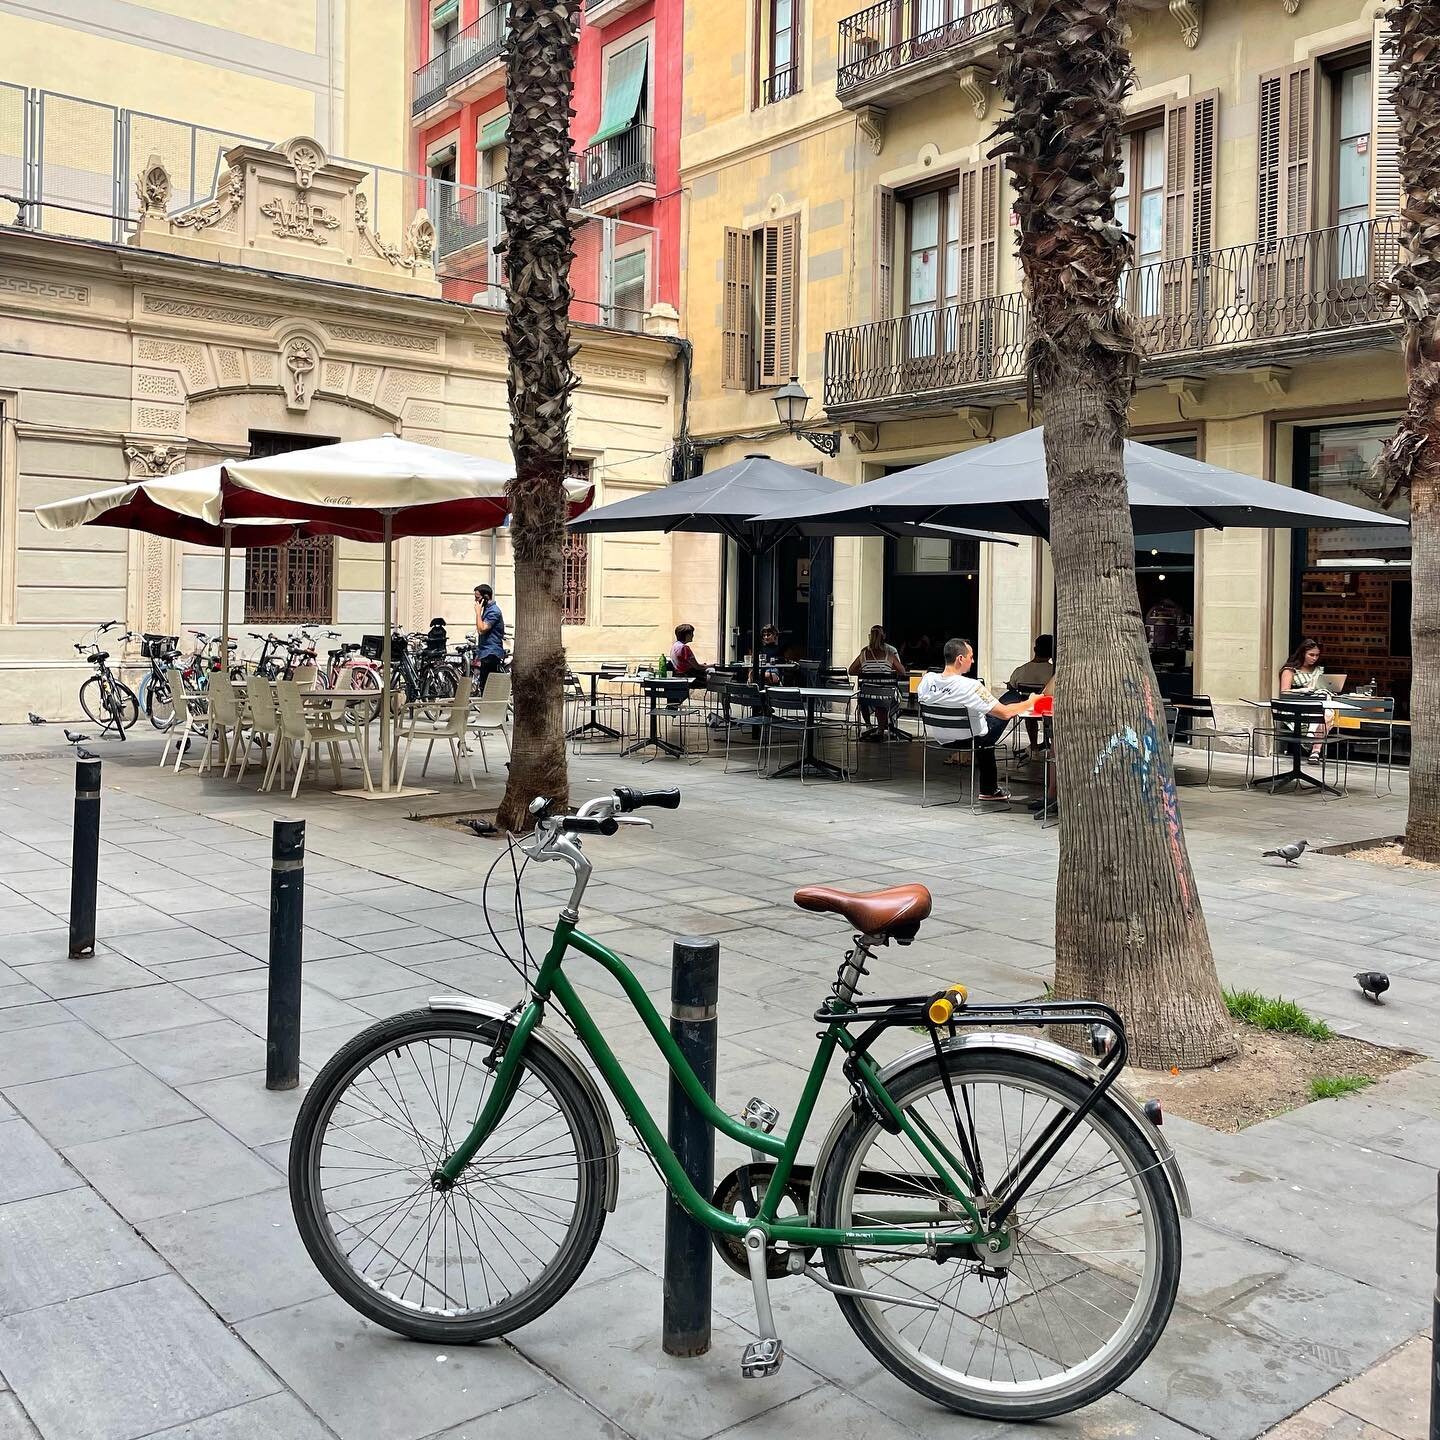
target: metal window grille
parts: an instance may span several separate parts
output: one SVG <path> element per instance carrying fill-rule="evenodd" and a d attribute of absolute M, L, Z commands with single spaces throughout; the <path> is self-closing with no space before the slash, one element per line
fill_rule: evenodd
<path fill-rule="evenodd" d="M 285 546 L 253 548 L 246 553 L 245 617 L 248 624 L 300 626 L 333 623 L 335 539 L 327 535 L 289 541 Z M 252 430 L 250 437 L 251 458 L 262 458 L 334 442 L 326 437 Z"/>
<path fill-rule="evenodd" d="M 562 547 L 563 593 L 562 625 L 583 625 L 587 623 L 589 580 L 588 536 L 567 529 Z M 591 477 L 591 460 L 571 458 L 566 462 L 566 477 L 589 481 Z"/>

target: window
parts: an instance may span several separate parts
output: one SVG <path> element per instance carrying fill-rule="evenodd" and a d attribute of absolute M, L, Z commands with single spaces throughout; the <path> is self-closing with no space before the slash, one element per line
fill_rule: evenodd
<path fill-rule="evenodd" d="M 435 0 L 431 13 L 431 57 L 443 54 L 447 47 L 459 35 L 459 0 Z"/>
<path fill-rule="evenodd" d="M 796 373 L 799 339 L 800 223 L 797 215 L 750 230 L 726 229 L 724 242 L 722 384 L 728 388 L 754 389 L 783 385 Z"/>
<path fill-rule="evenodd" d="M 246 624 L 270 625 L 332 624 L 334 607 L 334 538 L 327 535 L 288 542 L 285 546 L 253 547 L 246 552 L 244 615 Z M 261 458 L 334 442 L 327 438 L 268 432 L 250 432 L 251 458 Z"/>
<path fill-rule="evenodd" d="M 1121 286 L 1133 315 L 1152 316 L 1159 313 L 1159 264 L 1163 254 L 1163 231 L 1166 183 L 1165 162 L 1165 128 L 1163 122 L 1132 131 L 1122 137 L 1122 175 L 1115 199 L 1116 222 L 1135 237 L 1135 268 L 1122 278 Z"/>
<path fill-rule="evenodd" d="M 983 339 L 976 331 L 979 307 L 974 303 L 995 294 L 998 257 L 999 166 L 990 163 L 958 174 L 942 186 L 901 196 L 905 214 L 902 263 L 908 353 L 912 358 L 979 346 Z"/>
<path fill-rule="evenodd" d="M 612 143 L 634 127 L 646 124 L 648 101 L 649 42 L 648 37 L 613 53 L 607 59 L 604 80 L 604 97 L 599 128 L 587 143 L 587 149 L 608 141 Z"/>
<path fill-rule="evenodd" d="M 588 535 L 566 528 L 562 549 L 563 594 L 562 625 L 583 625 L 587 623 L 589 580 Z M 566 463 L 566 478 L 591 481 L 592 461 L 571 456 Z"/>
<path fill-rule="evenodd" d="M 1369 274 L 1369 249 L 1366 223 L 1371 215 L 1372 110 L 1372 70 L 1368 61 L 1339 70 L 1329 77 L 1334 121 L 1330 171 L 1332 178 L 1333 222 L 1337 228 L 1337 279 L 1361 278 Z"/>
<path fill-rule="evenodd" d="M 612 265 L 610 324 L 618 329 L 637 331 L 641 329 L 648 308 L 646 283 L 647 255 L 645 250 L 641 249 L 617 256 Z"/>
<path fill-rule="evenodd" d="M 757 0 L 757 59 L 755 104 L 761 106 L 787 99 L 801 90 L 801 0 Z"/>

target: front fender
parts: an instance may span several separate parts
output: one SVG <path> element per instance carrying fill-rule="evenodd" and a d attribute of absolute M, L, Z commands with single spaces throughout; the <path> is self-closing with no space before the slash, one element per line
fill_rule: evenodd
<path fill-rule="evenodd" d="M 1097 1086 L 1103 1079 L 1103 1073 L 1093 1061 L 1053 1041 L 1037 1036 L 978 1031 L 942 1041 L 942 1048 L 948 1051 L 1001 1050 L 1040 1056 Z M 1137 1125 L 1167 1180 L 1180 1214 L 1188 1219 L 1192 1213 L 1189 1193 L 1174 1152 L 1163 1133 L 1147 1117 L 1141 1104 L 1118 1082 L 1107 1092 Z M 815 1163 L 810 1212 L 811 1224 L 816 1223 L 816 1198 L 828 1161 L 851 1114 L 848 1106 L 842 1109 L 823 1141 Z M 934 1047 L 929 1045 L 911 1050 L 885 1065 L 878 1074 L 886 1084 L 906 1069 L 934 1058 Z"/>
<path fill-rule="evenodd" d="M 604 1203 L 606 1211 L 613 1212 L 617 1204 L 619 1179 L 618 1144 L 609 1108 L 590 1072 L 571 1048 L 542 1025 L 535 1026 L 530 1036 L 531 1042 L 542 1046 L 571 1072 L 593 1105 L 602 1128 L 606 1168 L 604 1191 Z M 510 1011 L 500 1004 L 471 997 L 450 995 L 430 998 L 426 1006 L 432 1011 L 455 1011 L 504 1022 Z"/>

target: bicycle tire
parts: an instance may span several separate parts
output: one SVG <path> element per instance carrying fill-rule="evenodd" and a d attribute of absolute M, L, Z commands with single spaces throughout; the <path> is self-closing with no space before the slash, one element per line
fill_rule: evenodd
<path fill-rule="evenodd" d="M 119 738 L 123 739 L 126 730 L 134 728 L 138 722 L 140 710 L 139 702 L 133 690 L 123 682 L 112 677 L 111 684 L 110 723 L 115 726 Z"/>
<path fill-rule="evenodd" d="M 1010 1380 L 996 1379 L 994 1358 L 987 1381 L 961 1376 L 945 1366 L 952 1335 L 946 1334 L 939 1362 L 924 1353 L 931 1331 L 923 1331 L 918 1347 L 895 1326 L 896 1306 L 843 1294 L 836 1297 L 848 1323 L 873 1356 L 907 1385 L 947 1408 L 974 1417 L 1015 1421 L 1043 1419 L 1076 1410 L 1115 1390 L 1143 1362 L 1158 1341 L 1173 1309 L 1181 1266 L 1181 1239 L 1175 1199 L 1137 1122 L 1106 1095 L 1080 1125 L 1105 1139 L 1124 1174 L 1091 1197 L 1058 1201 L 1067 1213 L 1095 1203 L 1099 1196 L 1121 1187 L 1125 1206 L 1134 1203 L 1147 1241 L 1140 1287 L 1109 1342 L 1115 1351 L 1099 1362 L 1085 1356 L 1072 1379 L 1042 1377 L 1037 1362 L 1034 1381 L 1021 1376 L 1008 1349 Z M 971 1259 L 887 1261 L 883 1255 L 869 1262 L 875 1270 L 892 1263 L 874 1294 L 894 1293 L 903 1265 L 920 1263 L 939 1276 L 952 1330 L 961 1316 L 961 1351 L 969 1331 L 994 1334 L 996 1358 L 1001 1339 L 1020 1342 L 1021 1356 L 1048 1358 L 1046 1346 L 1061 1353 L 1082 1343 L 1071 1322 L 1070 1340 L 1059 1338 L 1045 1312 L 1044 1299 L 1079 1277 L 1081 1287 L 1096 1278 L 1118 1290 L 1115 1239 L 1106 1239 L 1103 1264 L 1050 1281 L 1043 1266 L 1055 1260 L 1074 1263 L 1073 1248 L 1045 1233 L 1057 1203 L 1040 1212 L 1036 1203 L 1058 1188 L 1094 1178 L 1094 1168 L 1072 1181 L 1050 1181 L 1063 1149 L 1017 1208 L 1016 1270 L 1005 1270 L 996 1306 L 994 1285 L 980 1300 L 978 1317 L 964 1311 L 963 1286 L 967 1274 L 949 1289 L 956 1264 L 980 1265 Z M 953 1088 L 974 1087 L 978 1119 L 980 1086 L 1010 1084 L 1073 1108 L 1092 1092 L 1091 1082 L 1048 1059 L 996 1048 L 945 1052 Z M 818 1180 L 817 1211 L 819 1225 L 840 1228 L 855 1224 L 853 1202 L 859 1175 L 892 1174 L 894 1142 L 868 1112 L 851 1116 Z M 904 1110 L 943 1086 L 935 1056 L 918 1061 L 889 1082 L 890 1094 Z M 823 1252 L 826 1271 L 834 1283 L 866 1289 L 863 1252 L 831 1246 Z M 1005 1331 L 1010 1275 L 1021 1277 L 1010 1336 Z M 876 1153 L 889 1159 L 865 1161 L 878 1135 L 885 1139 Z M 1040 1271 L 1040 1284 L 1029 1269 L 1026 1249 Z M 968 1359 L 983 1361 L 985 1350 L 976 1348 Z M 1108 1202 L 1111 1210 L 1122 1204 L 1119 1195 Z M 1041 1334 L 1036 1311 L 1050 1333 Z M 1016 1143 L 1027 1136 L 1023 1122 Z M 1032 1212 L 1040 1217 L 1028 1231 Z"/>
<path fill-rule="evenodd" d="M 422 1282 L 419 1305 L 402 1303 L 410 1281 L 399 1298 L 385 1291 L 394 1273 L 382 1283 L 355 1268 L 348 1255 L 361 1249 L 363 1238 L 345 1253 L 326 1207 L 322 1163 L 332 1119 L 358 1077 L 384 1057 L 395 1077 L 393 1055 L 413 1041 L 429 1046 L 455 1039 L 480 1047 L 481 1055 L 462 1061 L 460 1085 L 478 1075 L 483 1095 L 493 1077 L 478 1060 L 492 1048 L 502 1023 L 492 1018 L 417 1010 L 383 1020 L 346 1043 L 321 1070 L 300 1108 L 292 1138 L 289 1168 L 291 1206 L 302 1239 L 314 1263 L 338 1295 L 365 1317 L 399 1334 L 434 1343 L 472 1343 L 504 1334 L 533 1321 L 569 1291 L 594 1252 L 603 1228 L 606 1163 L 604 1131 L 593 1102 L 562 1060 L 540 1045 L 528 1046 L 523 1063 L 522 1088 L 507 1120 L 516 1116 L 515 1103 L 529 1105 L 521 1124 L 532 1122 L 535 1091 L 522 1089 L 532 1081 L 549 1096 L 575 1146 L 575 1198 L 572 1217 L 555 1254 L 520 1292 L 480 1309 L 470 1306 L 458 1316 L 424 1303 L 428 1292 Z M 476 1183 L 498 1191 L 516 1160 L 503 1154 L 510 1141 L 492 1136 L 465 1174 L 476 1173 Z M 393 1131 L 420 1150 L 418 1166 L 412 1157 L 404 1168 L 409 1182 L 417 1171 L 423 1176 L 410 1205 L 427 1193 L 432 1207 L 436 1193 L 426 1182 L 439 1151 L 425 1149 L 426 1138 L 407 1109 L 407 1120 Z M 493 1201 L 470 1232 L 457 1222 L 455 1244 L 462 1264 L 464 1237 L 472 1238 L 483 1271 L 484 1261 L 477 1235 L 519 1224 L 519 1210 Z M 432 1091 L 418 1062 L 414 1070 L 442 1122 L 443 1144 L 454 1143 L 447 1116 L 440 1115 L 438 1079 Z M 377 1120 L 373 1093 L 362 1097 L 369 1110 L 353 1099 L 348 1102 L 362 1125 Z M 464 1177 L 445 1199 L 462 1191 L 476 1219 L 475 1201 Z M 446 1250 L 443 1284 L 430 1285 L 448 1299 L 445 1284 L 453 1288 Z M 376 1253 L 391 1261 L 395 1242 L 391 1232 Z M 367 1168 L 375 1169 L 374 1146 L 368 1130 L 362 1154 L 371 1156 Z M 427 1214 L 429 1228 L 422 1243 L 428 1260 L 435 1219 Z M 389 1096 L 402 1089 L 406 1074 L 403 1059 Z M 473 1104 L 460 1105 L 457 1089 L 454 1116 L 477 1113 Z M 486 1180 L 476 1172 L 488 1162 L 501 1176 Z M 352 1199 L 351 1210 L 371 1208 L 378 1202 Z M 346 1181 L 331 1186 L 332 1191 L 374 1181 Z M 503 1240 L 492 1249 L 516 1259 Z M 353 1162 L 354 1152 L 339 1144 L 334 1148 Z M 360 1229 L 357 1221 L 344 1219 L 345 1231 Z M 547 1150 L 543 1170 L 555 1171 Z M 422 1264 L 427 1280 L 433 1266 Z M 443 1082 L 449 1095 L 450 1071 Z M 441 1232 L 447 1230 L 442 1207 Z M 534 1183 L 533 1169 L 523 1175 Z"/>
<path fill-rule="evenodd" d="M 171 696 L 169 683 L 152 672 L 143 677 L 140 683 L 138 698 L 141 706 L 153 727 L 163 733 L 174 725 L 174 717 L 169 708 Z M 157 712 L 157 703 L 161 708 Z"/>
<path fill-rule="evenodd" d="M 87 718 L 94 724 L 104 727 L 110 723 L 109 711 L 103 699 L 103 688 L 99 675 L 92 675 L 82 683 L 79 693 L 79 703 Z"/>

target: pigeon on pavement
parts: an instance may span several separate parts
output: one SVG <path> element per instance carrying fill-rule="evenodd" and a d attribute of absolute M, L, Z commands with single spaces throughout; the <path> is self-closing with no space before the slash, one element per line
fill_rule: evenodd
<path fill-rule="evenodd" d="M 27 716 L 28 722 L 32 725 L 43 725 L 48 723 L 45 718 L 33 712 L 27 712 Z"/>
<path fill-rule="evenodd" d="M 1301 856 L 1307 848 L 1309 842 L 1303 839 L 1279 847 L 1262 852 L 1262 858 L 1273 857 L 1281 858 L 1287 866 L 1297 864 Z"/>
<path fill-rule="evenodd" d="M 1390 978 L 1386 973 L 1377 971 L 1365 971 L 1357 973 L 1354 977 L 1363 993 L 1376 1004 L 1381 1003 L 1380 996 L 1390 988 Z"/>
<path fill-rule="evenodd" d="M 470 818 L 456 820 L 457 825 L 470 829 L 476 836 L 482 838 L 495 836 L 499 833 L 498 828 L 487 821 Z"/>
<path fill-rule="evenodd" d="M 64 728 L 63 733 L 65 740 L 73 745 L 78 745 L 87 741 L 92 737 Z"/>

